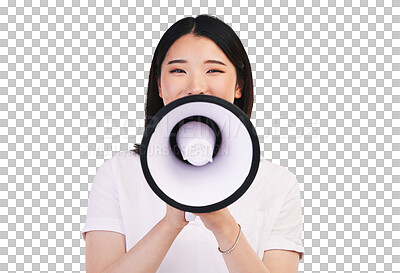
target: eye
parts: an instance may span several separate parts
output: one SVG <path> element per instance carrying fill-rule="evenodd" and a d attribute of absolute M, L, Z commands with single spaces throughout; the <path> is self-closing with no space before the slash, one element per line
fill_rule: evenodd
<path fill-rule="evenodd" d="M 171 70 L 170 73 L 185 73 L 185 71 L 181 69 L 173 69 L 175 70 Z"/>
<path fill-rule="evenodd" d="M 210 70 L 206 72 L 208 73 L 225 73 L 223 71 L 212 69 L 214 70 Z"/>

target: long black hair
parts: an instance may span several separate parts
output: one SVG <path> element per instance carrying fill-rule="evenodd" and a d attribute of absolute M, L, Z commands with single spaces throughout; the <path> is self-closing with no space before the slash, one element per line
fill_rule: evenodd
<path fill-rule="evenodd" d="M 151 65 L 148 84 L 146 105 L 145 110 L 145 129 L 153 116 L 164 106 L 162 98 L 159 96 L 158 81 L 161 75 L 161 66 L 168 51 L 172 44 L 181 37 L 187 34 L 191 34 L 207 38 L 215 42 L 217 46 L 221 49 L 234 66 L 236 70 L 237 82 L 241 88 L 242 97 L 234 100 L 234 104 L 238 106 L 250 119 L 253 105 L 254 96 L 252 75 L 250 63 L 246 52 L 241 41 L 231 27 L 216 17 L 208 15 L 200 15 L 195 18 L 191 17 L 187 17 L 180 20 L 175 23 L 165 32 L 156 48 Z M 140 149 L 140 144 L 135 144 L 134 152 L 139 153 Z"/>

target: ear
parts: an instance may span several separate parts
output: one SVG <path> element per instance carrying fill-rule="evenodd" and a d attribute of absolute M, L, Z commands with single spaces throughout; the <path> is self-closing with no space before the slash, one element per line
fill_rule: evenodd
<path fill-rule="evenodd" d="M 159 97 L 162 98 L 163 98 L 162 95 L 161 88 L 160 79 L 157 80 L 158 87 Z"/>
<path fill-rule="evenodd" d="M 235 91 L 235 95 L 233 96 L 237 99 L 241 98 L 242 94 L 242 83 L 241 85 L 238 81 L 236 84 Z"/>

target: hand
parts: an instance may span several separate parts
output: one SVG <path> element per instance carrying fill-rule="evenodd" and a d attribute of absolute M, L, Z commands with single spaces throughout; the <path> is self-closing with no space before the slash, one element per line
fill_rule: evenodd
<path fill-rule="evenodd" d="M 185 220 L 185 214 L 184 212 L 173 207 L 167 204 L 166 205 L 166 214 L 163 219 L 163 221 L 167 223 L 168 225 L 169 226 L 173 228 L 173 229 L 182 230 L 189 222 Z"/>
<path fill-rule="evenodd" d="M 213 232 L 215 235 L 218 234 L 229 232 L 238 228 L 238 225 L 236 221 L 228 209 L 229 208 L 225 208 L 220 210 L 208 213 L 196 213 L 195 215 L 200 217 L 206 228 Z"/>
<path fill-rule="evenodd" d="M 230 249 L 235 242 L 237 238 L 239 232 L 239 228 L 238 224 L 227 208 L 226 208 L 210 213 L 197 214 L 195 215 L 200 217 L 206 228 L 212 231 L 217 241 L 220 248 L 224 251 Z"/>

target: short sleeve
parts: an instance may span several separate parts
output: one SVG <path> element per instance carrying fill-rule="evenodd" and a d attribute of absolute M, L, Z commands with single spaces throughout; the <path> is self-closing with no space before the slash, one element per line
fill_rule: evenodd
<path fill-rule="evenodd" d="M 124 229 L 118 195 L 118 190 L 116 184 L 113 165 L 116 159 L 110 159 L 103 164 L 98 170 L 94 179 L 89 196 L 88 208 L 85 226 L 81 232 L 84 239 L 85 239 L 86 232 L 94 230 L 102 230 L 118 232 L 118 233 L 125 234 Z"/>
<path fill-rule="evenodd" d="M 264 250 L 277 249 L 289 250 L 297 252 L 300 254 L 300 259 L 302 259 L 304 253 L 304 249 L 302 243 L 302 213 L 299 186 L 295 176 L 292 174 L 289 179 L 289 191 L 288 191 L 279 214 L 268 239 L 266 240 L 266 244 Z"/>

